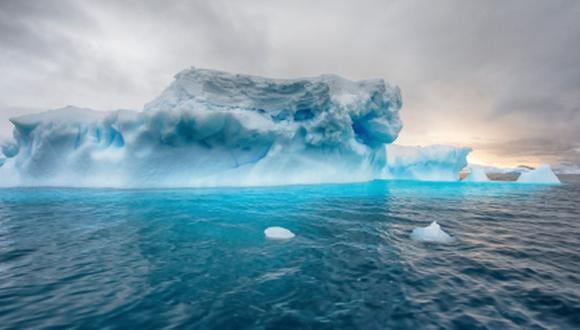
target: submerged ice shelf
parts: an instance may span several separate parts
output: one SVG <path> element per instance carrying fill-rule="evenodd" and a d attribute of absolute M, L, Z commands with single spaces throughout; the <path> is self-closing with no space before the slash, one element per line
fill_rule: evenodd
<path fill-rule="evenodd" d="M 3 143 L 0 155 L 0 186 L 38 186 L 174 187 L 273 185 L 369 181 L 377 178 L 435 180 L 457 180 L 459 171 L 466 165 L 466 157 L 471 149 L 440 146 L 421 148 L 398 147 L 390 144 L 397 138 L 402 126 L 399 114 L 402 103 L 399 89 L 380 80 L 349 81 L 334 74 L 305 79 L 281 80 L 192 68 L 176 74 L 175 80 L 159 97 L 144 106 L 143 112 L 121 110 L 104 112 L 71 106 L 38 114 L 23 116 L 10 119 L 14 126 L 13 140 Z"/>

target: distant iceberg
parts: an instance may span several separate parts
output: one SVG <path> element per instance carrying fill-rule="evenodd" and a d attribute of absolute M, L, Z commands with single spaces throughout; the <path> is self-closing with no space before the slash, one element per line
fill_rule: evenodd
<path fill-rule="evenodd" d="M 480 167 L 471 167 L 468 174 L 467 175 L 463 180 L 465 182 L 489 182 L 490 180 L 487 175 L 484 169 Z"/>
<path fill-rule="evenodd" d="M 559 184 L 561 183 L 557 176 L 554 173 L 549 165 L 543 165 L 529 171 L 521 173 L 520 177 L 518 178 L 517 182 L 521 183 L 544 184 Z"/>
<path fill-rule="evenodd" d="M 439 243 L 450 243 L 454 241 L 454 238 L 449 235 L 441 229 L 440 225 L 434 220 L 429 226 L 425 227 L 418 227 L 414 229 L 411 234 L 411 239 L 418 241 L 430 242 Z"/>
<path fill-rule="evenodd" d="M 285 228 L 281 227 L 268 227 L 264 232 L 266 238 L 273 240 L 287 240 L 291 239 L 295 237 L 295 234 L 293 233 L 289 230 Z"/>
<path fill-rule="evenodd" d="M 243 186 L 358 182 L 384 178 L 406 178 L 422 180 L 458 180 L 458 171 L 466 165 L 466 157 L 471 149 L 440 146 L 412 148 L 387 145 L 395 141 L 402 127 L 399 113 L 402 104 L 400 90 L 387 84 L 381 79 L 352 81 L 333 75 L 324 75 L 314 78 L 286 80 L 234 74 L 211 70 L 191 68 L 176 75 L 175 80 L 159 97 L 144 106 L 143 112 L 121 110 L 105 112 L 71 106 L 38 114 L 11 118 L 14 128 L 13 140 L 2 143 L 0 155 L 0 186 L 151 187 Z"/>
<path fill-rule="evenodd" d="M 527 166 L 509 167 L 500 167 L 488 165 L 474 164 L 470 163 L 466 168 L 470 171 L 475 168 L 479 171 L 482 171 L 487 174 L 493 174 L 502 173 L 500 174 L 514 173 L 519 174 L 530 170 Z"/>

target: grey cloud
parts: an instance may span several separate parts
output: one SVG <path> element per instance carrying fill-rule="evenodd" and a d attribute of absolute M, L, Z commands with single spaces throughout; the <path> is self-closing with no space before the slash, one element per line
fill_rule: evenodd
<path fill-rule="evenodd" d="M 72 1 L 27 1 L 5 0 L 0 5 L 0 40 L 3 50 L 14 56 L 13 59 L 36 57 L 40 59 L 52 58 L 73 50 L 72 43 L 66 33 L 66 28 L 73 25 L 78 29 L 94 24 L 81 8 Z"/>
<path fill-rule="evenodd" d="M 179 0 L 170 2 L 150 0 L 140 1 L 133 0 L 120 3 L 116 1 L 103 1 L 97 7 L 109 13 L 110 17 L 120 22 L 127 20 L 121 26 L 130 29 L 149 30 L 151 39 L 156 37 L 159 47 L 163 47 L 167 57 L 181 62 L 188 61 L 187 66 L 198 65 L 189 61 L 201 55 L 206 56 L 225 65 L 229 62 L 233 62 L 239 67 L 245 67 L 251 70 L 267 60 L 267 51 L 268 47 L 267 28 L 258 17 L 254 16 L 243 10 L 245 6 L 226 1 L 196 1 Z"/>
<path fill-rule="evenodd" d="M 125 107 L 138 108 L 162 89 L 176 72 L 192 65 L 204 64 L 234 70 L 238 67 L 250 68 L 264 64 L 267 53 L 267 40 L 258 20 L 252 21 L 243 16 L 239 17 L 233 12 L 223 11 L 219 2 L 193 1 L 175 1 L 170 3 L 158 1 L 130 1 L 126 2 L 100 1 L 9 1 L 0 3 L 0 39 L 3 51 L 0 55 L 0 69 L 4 74 L 0 84 L 0 105 L 54 108 L 72 103 L 96 108 L 108 108 Z"/>

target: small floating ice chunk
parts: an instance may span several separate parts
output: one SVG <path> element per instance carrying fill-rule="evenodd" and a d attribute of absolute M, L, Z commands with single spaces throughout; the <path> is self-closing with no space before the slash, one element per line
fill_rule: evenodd
<path fill-rule="evenodd" d="M 295 237 L 295 234 L 293 233 L 289 230 L 285 228 L 281 227 L 269 227 L 264 231 L 266 238 L 274 240 L 286 240 L 291 239 Z"/>
<path fill-rule="evenodd" d="M 413 230 L 411 234 L 411 239 L 418 241 L 430 242 L 441 243 L 450 243 L 454 241 L 454 238 L 449 235 L 442 230 L 439 224 L 434 220 L 429 226 L 425 227 L 418 227 Z"/>
<path fill-rule="evenodd" d="M 522 173 L 516 182 L 521 183 L 548 184 L 559 184 L 561 183 L 557 176 L 554 173 L 549 165 L 542 165 L 531 171 Z"/>

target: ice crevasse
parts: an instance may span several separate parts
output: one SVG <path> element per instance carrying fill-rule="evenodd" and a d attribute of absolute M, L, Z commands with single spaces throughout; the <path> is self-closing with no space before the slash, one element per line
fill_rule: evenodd
<path fill-rule="evenodd" d="M 402 104 L 400 90 L 380 80 L 351 81 L 335 75 L 324 75 L 313 78 L 285 80 L 235 74 L 203 69 L 191 68 L 177 74 L 173 83 L 158 97 L 144 106 L 142 111 L 120 110 L 105 112 L 71 106 L 42 113 L 11 118 L 14 128 L 12 140 L 3 142 L 0 155 L 0 186 L 159 187 L 235 186 L 328 183 L 365 181 L 381 178 L 400 178 L 453 179 L 464 165 L 469 149 L 437 146 L 408 152 L 392 151 L 398 148 L 390 145 L 397 138 L 402 126 L 399 114 Z"/>

